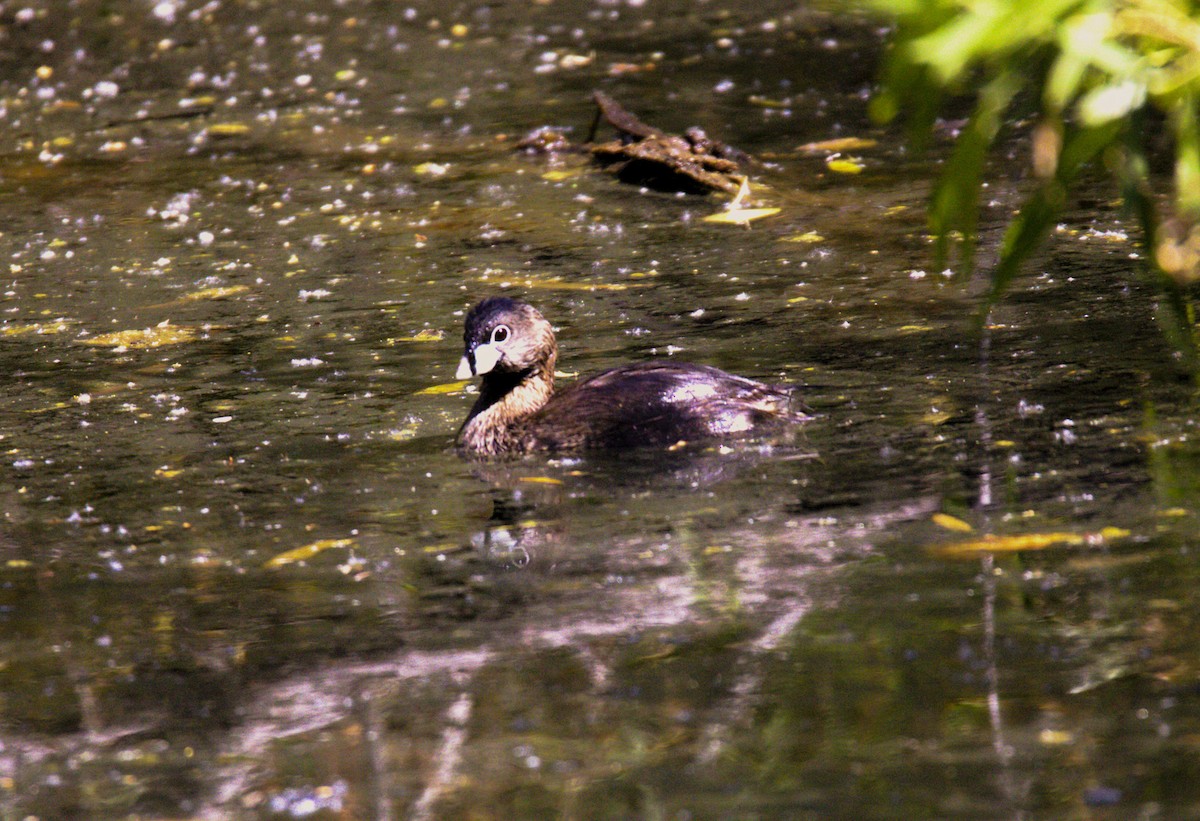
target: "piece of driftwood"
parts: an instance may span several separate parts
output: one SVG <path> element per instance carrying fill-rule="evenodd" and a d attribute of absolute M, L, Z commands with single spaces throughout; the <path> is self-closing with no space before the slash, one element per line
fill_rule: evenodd
<path fill-rule="evenodd" d="M 597 110 L 584 146 L 572 144 L 561 129 L 546 127 L 537 129 L 517 143 L 517 148 L 530 153 L 555 154 L 578 151 L 587 151 L 598 164 L 625 182 L 662 191 L 692 193 L 725 192 L 744 199 L 749 188 L 742 168 L 754 162 L 749 155 L 722 142 L 709 138 L 701 128 L 689 128 L 681 135 L 670 134 L 643 122 L 605 93 L 596 90 L 593 95 Z M 596 143 L 596 134 L 602 121 L 618 131 L 615 139 Z"/>
<path fill-rule="evenodd" d="M 748 155 L 708 136 L 699 128 L 689 128 L 682 136 L 670 134 L 643 122 L 608 95 L 596 90 L 592 95 L 598 110 L 588 137 L 592 158 L 623 181 L 659 190 L 692 193 L 719 191 L 736 195 L 743 192 L 746 184 L 741 165 L 750 160 Z M 601 120 L 618 130 L 618 138 L 602 143 L 594 143 L 595 135 Z"/>

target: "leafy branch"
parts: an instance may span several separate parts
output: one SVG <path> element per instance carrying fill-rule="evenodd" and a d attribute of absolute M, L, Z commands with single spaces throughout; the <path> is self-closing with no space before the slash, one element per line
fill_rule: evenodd
<path fill-rule="evenodd" d="M 1189 287 L 1200 278 L 1200 74 L 1200 20 L 1193 0 L 867 0 L 868 4 L 894 17 L 898 24 L 871 113 L 883 122 L 904 115 L 911 139 L 919 145 L 930 139 L 937 117 L 953 98 L 972 98 L 975 106 L 933 191 L 928 216 L 942 265 L 956 251 L 964 273 L 972 270 L 978 234 L 979 196 L 986 158 L 1006 122 L 1016 120 L 1031 99 L 1037 109 L 1031 135 L 1031 169 L 1036 183 L 1005 232 L 984 310 L 994 304 L 1054 226 L 1068 201 L 1069 191 L 1085 169 L 1102 159 L 1142 229 L 1147 272 L 1160 292 L 1160 317 L 1165 333 L 1193 374 L 1200 374 Z M 1172 197 L 1156 196 L 1149 163 L 1150 140 L 1160 122 L 1168 133 L 1174 156 Z"/>

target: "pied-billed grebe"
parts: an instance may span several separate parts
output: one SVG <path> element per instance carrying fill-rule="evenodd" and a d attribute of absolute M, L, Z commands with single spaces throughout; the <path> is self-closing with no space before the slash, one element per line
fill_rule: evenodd
<path fill-rule="evenodd" d="M 469 455 L 494 456 L 540 451 L 554 452 L 672 445 L 678 442 L 749 433 L 804 420 L 808 417 L 793 408 L 796 403 L 790 388 L 770 386 L 703 365 L 653 362 L 621 366 L 587 377 L 556 393 L 553 386 L 557 347 L 552 327 L 536 309 L 525 303 L 502 297 L 490 297 L 477 304 L 466 316 L 464 337 L 465 351 L 456 378 L 483 377 L 478 399 L 457 435 L 458 448 Z"/>

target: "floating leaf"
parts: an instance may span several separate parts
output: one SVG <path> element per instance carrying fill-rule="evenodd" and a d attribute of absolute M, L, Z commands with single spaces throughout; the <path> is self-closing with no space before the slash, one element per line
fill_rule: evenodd
<path fill-rule="evenodd" d="M 823 241 L 825 237 L 814 231 L 810 231 L 799 234 L 796 234 L 784 237 L 782 241 L 795 243 L 810 244 L 815 244 Z"/>
<path fill-rule="evenodd" d="M 702 219 L 706 222 L 724 224 L 746 225 L 753 221 L 779 214 L 781 209 L 777 207 L 732 209 L 709 215 Z"/>
<path fill-rule="evenodd" d="M 0 334 L 7 336 L 20 336 L 34 334 L 38 335 L 63 333 L 69 326 L 68 321 L 61 319 L 57 319 L 47 322 L 18 323 L 6 324 L 0 328 Z"/>
<path fill-rule="evenodd" d="M 1046 746 L 1060 746 L 1070 744 L 1074 742 L 1074 735 L 1068 731 L 1058 730 L 1048 728 L 1043 730 L 1038 734 L 1038 739 L 1040 743 Z"/>
<path fill-rule="evenodd" d="M 1007 536 L 986 535 L 979 539 L 942 546 L 935 549 L 938 554 L 952 557 L 972 555 L 989 552 L 1010 552 L 1039 550 L 1058 545 L 1073 546 L 1088 544 L 1099 544 L 1129 536 L 1130 531 L 1114 527 L 1106 527 L 1099 531 L 1087 533 L 1061 532 L 1032 533 Z"/>
<path fill-rule="evenodd" d="M 1064 563 L 1063 568 L 1071 572 L 1086 572 L 1109 571 L 1119 567 L 1142 564 L 1151 561 L 1153 557 L 1147 553 L 1123 554 L 1114 554 L 1106 551 L 1101 553 L 1090 553 L 1074 557 Z"/>
<path fill-rule="evenodd" d="M 222 286 L 207 288 L 185 294 L 181 300 L 188 301 L 216 300 L 225 298 L 249 291 L 249 287 L 245 285 L 236 285 L 232 286 Z"/>
<path fill-rule="evenodd" d="M 277 555 L 264 563 L 264 568 L 274 568 L 284 566 L 288 564 L 304 561 L 328 549 L 350 547 L 354 544 L 354 539 L 326 539 L 313 542 Z"/>
<path fill-rule="evenodd" d="M 387 431 L 385 434 L 389 440 L 399 442 L 412 440 L 418 434 L 420 427 L 416 420 L 406 420 L 403 426 Z"/>
<path fill-rule="evenodd" d="M 562 481 L 556 478 L 544 476 L 531 476 L 529 477 L 521 477 L 520 481 L 528 483 L 552 485 L 561 485 Z"/>
<path fill-rule="evenodd" d="M 856 174 L 860 173 L 865 169 L 865 165 L 859 160 L 850 158 L 831 158 L 826 161 L 827 168 L 835 173 L 848 174 Z"/>
<path fill-rule="evenodd" d="M 81 340 L 83 344 L 120 349 L 148 349 L 192 341 L 198 334 L 197 329 L 186 326 L 171 326 L 167 320 L 157 326 L 138 330 L 128 330 L 112 332 Z"/>
<path fill-rule="evenodd" d="M 839 152 L 859 150 L 871 148 L 877 145 L 876 140 L 853 137 L 845 137 L 807 143 L 797 147 L 798 151 L 811 153 L 830 152 Z"/>
<path fill-rule="evenodd" d="M 609 76 L 620 76 L 654 70 L 657 64 L 650 62 L 640 64 L 621 62 L 608 64 L 608 72 Z"/>
<path fill-rule="evenodd" d="M 591 64 L 594 59 L 594 53 L 589 55 L 577 54 L 566 54 L 561 57 L 558 62 L 559 67 L 565 69 L 571 69 L 580 68 Z"/>
<path fill-rule="evenodd" d="M 442 341 L 445 337 L 445 331 L 434 329 L 424 329 L 413 335 L 409 336 L 389 339 L 389 343 L 404 342 L 415 342 L 420 343 L 437 342 Z"/>
<path fill-rule="evenodd" d="M 461 380 L 453 382 L 435 385 L 416 391 L 414 395 L 446 395 L 461 393 L 470 382 L 470 380 Z"/>
<path fill-rule="evenodd" d="M 556 277 L 541 277 L 528 276 L 514 279 L 500 278 L 500 284 L 505 287 L 514 285 L 530 289 L 538 289 L 593 292 L 598 291 L 622 291 L 632 288 L 647 287 L 650 283 L 606 283 L 578 282 L 566 280 Z M 495 275 L 485 275 L 479 280 L 489 282 L 495 282 Z"/>
<path fill-rule="evenodd" d="M 778 109 L 787 108 L 792 104 L 790 99 L 773 99 L 757 95 L 750 95 L 748 100 L 751 104 L 770 109 Z"/>
<path fill-rule="evenodd" d="M 449 169 L 449 164 L 444 164 L 432 162 L 424 162 L 413 167 L 414 172 L 423 176 L 440 177 L 445 175 Z"/>
<path fill-rule="evenodd" d="M 972 532 L 973 528 L 970 524 L 956 517 L 943 513 L 935 513 L 931 518 L 934 523 L 945 529 L 957 532 Z"/>
<path fill-rule="evenodd" d="M 226 137 L 242 135 L 248 133 L 250 130 L 249 126 L 243 123 L 229 122 L 231 123 L 215 123 L 209 126 L 207 131 L 210 136 L 222 137 Z"/>

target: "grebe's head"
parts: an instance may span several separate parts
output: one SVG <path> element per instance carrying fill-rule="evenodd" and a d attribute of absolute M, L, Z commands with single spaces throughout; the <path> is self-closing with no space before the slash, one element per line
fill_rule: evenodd
<path fill-rule="evenodd" d="M 465 379 L 490 373 L 518 373 L 536 371 L 548 371 L 552 375 L 557 353 L 553 328 L 538 311 L 528 304 L 505 297 L 489 297 L 474 306 L 467 314 L 464 333 L 464 354 L 457 371 L 456 378 Z"/>

